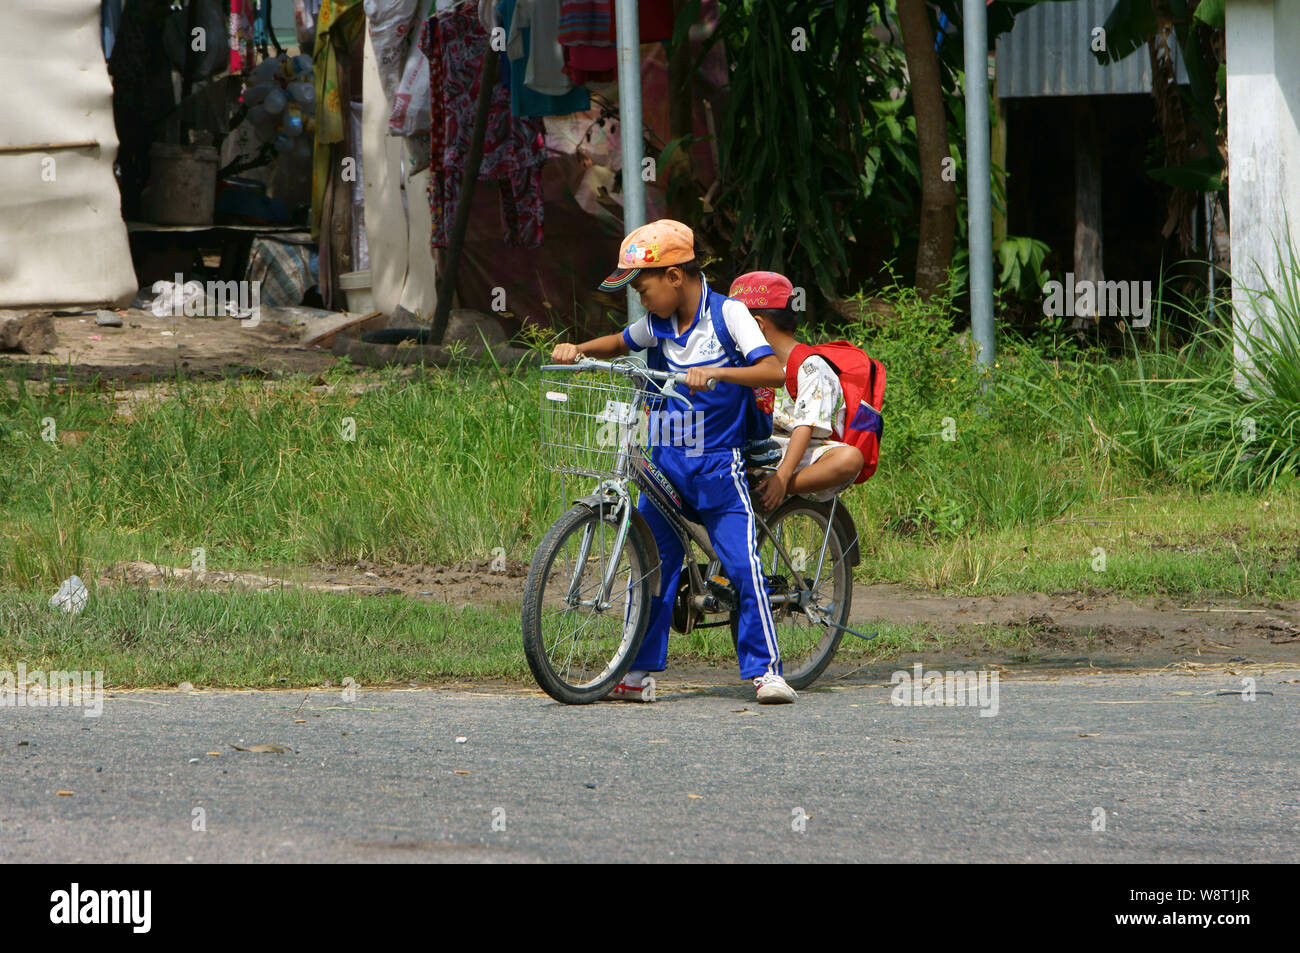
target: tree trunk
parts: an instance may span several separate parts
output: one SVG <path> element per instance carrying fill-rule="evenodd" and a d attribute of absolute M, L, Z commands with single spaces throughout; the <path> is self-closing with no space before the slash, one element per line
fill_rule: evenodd
<path fill-rule="evenodd" d="M 956 196 L 954 163 L 944 161 L 950 157 L 946 120 L 937 54 L 933 46 L 936 31 L 923 0 L 898 0 L 899 23 L 909 75 L 917 133 L 919 166 L 921 171 L 921 210 L 915 283 L 922 296 L 928 299 L 941 288 L 952 260 L 956 223 Z"/>
<path fill-rule="evenodd" d="M 1098 283 L 1104 280 L 1103 254 L 1102 189 L 1101 156 L 1094 111 L 1091 102 L 1085 97 L 1075 97 L 1072 103 L 1074 134 L 1074 226 L 1073 271 L 1076 283 L 1085 280 Z M 1077 330 L 1097 324 L 1096 299 L 1091 314 L 1075 314 L 1073 327 Z"/>

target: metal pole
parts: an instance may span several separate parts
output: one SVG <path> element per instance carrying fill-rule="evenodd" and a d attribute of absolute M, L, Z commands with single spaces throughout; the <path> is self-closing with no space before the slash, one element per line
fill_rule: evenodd
<path fill-rule="evenodd" d="M 1205 230 L 1207 249 L 1208 274 L 1207 278 L 1209 319 L 1212 323 L 1216 319 L 1215 306 L 1215 271 L 1214 248 L 1215 226 L 1214 203 L 1216 199 L 1215 194 L 1207 191 L 1204 195 L 1204 206 L 1206 223 Z"/>
<path fill-rule="evenodd" d="M 990 142 L 988 103 L 987 13 L 985 0 L 963 0 L 965 94 L 970 301 L 973 338 L 977 346 L 977 362 L 990 368 L 996 358 L 993 321 L 993 288 Z"/>
<path fill-rule="evenodd" d="M 642 100 L 638 0 L 615 0 L 622 176 L 624 234 L 629 233 L 646 223 L 645 191 L 642 176 Z M 644 316 L 639 297 L 629 285 L 627 290 L 629 321 L 635 321 Z"/>

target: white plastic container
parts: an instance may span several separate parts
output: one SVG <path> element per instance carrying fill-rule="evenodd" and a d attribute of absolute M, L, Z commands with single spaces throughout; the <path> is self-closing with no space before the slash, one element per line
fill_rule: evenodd
<path fill-rule="evenodd" d="M 341 273 L 338 277 L 339 288 L 343 292 L 348 313 L 367 314 L 374 311 L 370 270 Z"/>

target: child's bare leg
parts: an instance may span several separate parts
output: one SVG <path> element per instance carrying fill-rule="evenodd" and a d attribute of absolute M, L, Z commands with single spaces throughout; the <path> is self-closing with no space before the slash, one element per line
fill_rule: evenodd
<path fill-rule="evenodd" d="M 787 489 L 789 495 L 806 494 L 840 486 L 856 477 L 864 465 L 864 456 L 858 448 L 850 445 L 845 445 L 827 451 L 814 463 L 796 472 Z"/>

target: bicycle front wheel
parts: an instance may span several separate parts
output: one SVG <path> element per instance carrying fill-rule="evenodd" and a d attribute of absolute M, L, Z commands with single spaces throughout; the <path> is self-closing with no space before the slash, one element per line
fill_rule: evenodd
<path fill-rule="evenodd" d="M 566 512 L 544 535 L 531 564 L 524 591 L 522 618 L 524 650 L 530 669 L 543 691 L 564 704 L 586 704 L 604 697 L 627 672 L 642 642 L 651 609 L 651 576 L 658 560 L 654 543 L 632 523 L 621 553 L 613 553 L 620 521 L 615 505 L 592 508 L 579 505 Z M 612 563 L 614 575 L 607 600 L 601 601 L 602 585 Z"/>

